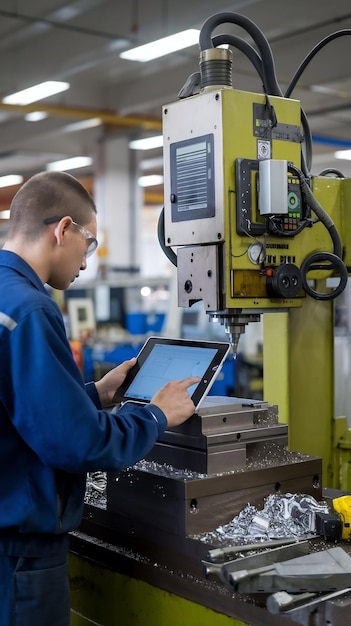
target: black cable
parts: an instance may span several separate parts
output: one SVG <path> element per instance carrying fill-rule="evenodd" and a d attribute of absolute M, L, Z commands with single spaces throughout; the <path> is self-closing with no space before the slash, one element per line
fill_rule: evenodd
<path fill-rule="evenodd" d="M 283 94 L 276 77 L 274 61 L 271 48 L 265 36 L 255 23 L 248 18 L 239 14 L 233 13 L 219 13 L 208 18 L 201 28 L 199 42 L 200 50 L 208 49 L 226 43 L 234 46 L 244 53 L 254 66 L 262 80 L 264 93 L 281 97 Z M 252 46 L 238 37 L 229 35 L 219 35 L 212 37 L 212 32 L 216 27 L 225 22 L 233 23 L 242 27 L 249 33 L 256 44 L 261 54 L 261 57 Z M 304 133 L 305 142 L 306 158 L 301 149 L 301 167 L 306 177 L 311 169 L 312 161 L 312 137 L 307 118 L 303 110 L 301 108 L 301 121 Z"/>
<path fill-rule="evenodd" d="M 284 95 L 284 97 L 290 98 L 293 91 L 297 83 L 303 72 L 314 57 L 321 49 L 331 41 L 342 36 L 351 35 L 351 29 L 342 29 L 344 30 L 337 31 L 329 35 L 319 42 L 308 54 L 299 66 Z M 301 109 L 302 122 L 305 134 L 306 156 L 306 170 L 309 172 L 312 166 L 312 138 L 307 120 L 307 118 L 304 119 L 305 115 Z M 306 173 L 303 167 L 304 174 Z"/>
<path fill-rule="evenodd" d="M 301 221 L 300 225 L 295 230 L 289 231 L 281 230 L 278 226 L 274 221 L 274 217 L 270 217 L 267 221 L 267 229 L 269 233 L 278 236 L 282 237 L 293 238 L 301 232 L 307 227 L 312 227 L 312 222 L 308 219 Z"/>
<path fill-rule="evenodd" d="M 204 22 L 200 32 L 199 42 L 200 50 L 206 50 L 214 47 L 212 39 L 212 32 L 217 26 L 223 23 L 232 23 L 240 26 L 249 33 L 256 44 L 261 56 L 262 62 L 263 82 L 266 87 L 269 94 L 279 96 L 283 95 L 277 81 L 275 70 L 275 66 L 271 48 L 263 32 L 258 28 L 256 24 L 246 17 L 236 13 L 226 12 L 213 15 Z"/>
<path fill-rule="evenodd" d="M 307 66 L 317 53 L 327 44 L 331 41 L 339 37 L 346 35 L 351 35 L 351 29 L 342 29 L 344 30 L 337 31 L 329 35 L 319 42 L 308 54 L 302 62 L 298 68 L 284 95 L 285 97 L 289 98 L 303 72 Z"/>
<path fill-rule="evenodd" d="M 348 277 L 348 272 L 346 267 L 341 258 L 334 254 L 326 252 L 319 252 L 311 255 L 304 260 L 300 268 L 303 288 L 306 293 L 316 300 L 322 300 L 326 301 L 334 299 L 342 293 L 347 285 Z M 312 270 L 324 270 L 329 271 L 333 267 L 340 270 L 340 281 L 337 287 L 330 292 L 318 292 L 311 287 L 308 282 L 307 277 L 308 272 Z M 329 261 L 329 267 L 322 263 L 319 262 Z M 317 261 L 320 263 L 316 265 Z"/>
<path fill-rule="evenodd" d="M 305 198 L 307 203 L 327 229 L 333 242 L 334 249 L 334 253 L 324 252 L 319 252 L 309 255 L 303 262 L 300 269 L 302 277 L 303 287 L 306 293 L 317 300 L 330 300 L 335 298 L 342 293 L 346 286 L 348 279 L 348 270 L 342 259 L 343 253 L 343 246 L 338 232 L 331 218 L 326 212 L 315 197 L 306 181 L 300 177 L 301 190 Z M 329 261 L 331 267 L 337 268 L 340 272 L 340 282 L 336 289 L 328 293 L 321 293 L 316 291 L 308 284 L 307 277 L 308 271 L 321 270 L 328 270 L 329 268 L 322 264 L 315 264 L 321 262 Z"/>
<path fill-rule="evenodd" d="M 335 255 L 342 259 L 343 253 L 343 248 L 340 236 L 331 218 L 318 201 L 313 194 L 307 181 L 303 174 L 293 163 L 289 162 L 288 165 L 288 169 L 294 173 L 299 178 L 301 191 L 306 203 L 317 216 L 329 233 L 333 243 L 333 251 Z M 267 222 L 267 224 L 271 233 L 281 236 L 292 237 L 298 234 L 306 227 L 312 225 L 311 220 L 306 218 L 301 223 L 298 229 L 291 231 L 281 231 L 275 223 L 272 217 Z"/>
<path fill-rule="evenodd" d="M 214 48 L 224 44 L 227 44 L 236 48 L 243 53 L 247 57 L 254 67 L 262 80 L 263 91 L 267 94 L 267 90 L 264 81 L 262 62 L 261 58 L 254 48 L 248 43 L 238 37 L 231 35 L 221 34 L 214 36 L 212 40 Z M 181 99 L 188 97 L 194 94 L 198 87 L 201 87 L 201 72 L 193 72 L 187 79 L 185 83 L 177 95 Z"/>
<path fill-rule="evenodd" d="M 226 22 L 237 24 L 243 28 L 249 33 L 256 44 L 261 54 L 261 62 L 259 62 L 260 57 L 250 45 L 248 48 L 241 44 L 240 38 L 234 37 L 235 43 L 222 40 L 221 43 L 228 43 L 240 49 L 246 54 L 258 72 L 263 83 L 263 88 L 266 93 L 279 96 L 283 95 L 276 77 L 274 61 L 271 49 L 267 39 L 257 25 L 248 18 L 237 13 L 224 12 L 212 16 L 204 23 L 200 32 L 199 46 L 201 50 L 207 49 L 221 44 L 216 42 L 216 38 L 211 38 L 212 31 L 220 24 Z M 293 90 L 306 67 L 318 52 L 331 41 L 342 36 L 351 35 L 351 29 L 344 29 L 335 32 L 327 36 L 315 46 L 305 58 L 297 70 L 284 95 L 287 99 L 290 97 Z M 311 170 L 312 162 L 312 137 L 308 121 L 303 109 L 301 109 L 301 121 L 305 137 L 305 147 L 306 155 L 301 154 L 302 170 L 306 177 Z"/>
<path fill-rule="evenodd" d="M 345 177 L 340 171 L 334 168 L 326 168 L 320 172 L 319 176 L 327 176 L 331 174 L 335 176 L 334 177 L 342 179 L 346 178 Z"/>
<path fill-rule="evenodd" d="M 333 242 L 334 250 L 334 254 L 340 258 L 342 258 L 343 254 L 343 248 L 340 236 L 335 226 L 333 221 L 327 212 L 323 208 L 313 194 L 310 188 L 305 179 L 301 177 L 300 180 L 301 191 L 304 196 L 305 200 L 310 207 L 318 217 L 323 224 L 327 229 L 330 235 Z"/>
<path fill-rule="evenodd" d="M 162 250 L 167 257 L 173 265 L 177 267 L 177 256 L 175 252 L 174 252 L 172 248 L 165 245 L 165 240 L 164 217 L 164 206 L 161 211 L 159 216 L 157 229 L 158 239 Z"/>
<path fill-rule="evenodd" d="M 252 64 L 261 78 L 263 85 L 263 89 L 266 94 L 268 89 L 264 83 L 264 76 L 262 60 L 260 56 L 254 48 L 247 42 L 239 37 L 232 35 L 221 34 L 215 35 L 212 39 L 213 46 L 217 47 L 224 44 L 227 44 L 236 48 L 246 56 Z"/>
<path fill-rule="evenodd" d="M 306 159 L 301 151 L 301 168 L 305 176 L 308 177 L 312 166 L 312 135 L 308 121 L 307 117 L 303 109 L 301 107 L 301 120 L 302 126 L 304 133 L 304 141 L 306 153 Z"/>

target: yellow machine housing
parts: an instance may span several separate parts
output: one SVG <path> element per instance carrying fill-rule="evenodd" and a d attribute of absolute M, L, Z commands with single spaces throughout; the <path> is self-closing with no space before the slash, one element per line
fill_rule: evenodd
<path fill-rule="evenodd" d="M 280 97 L 263 95 L 214 86 L 203 89 L 199 94 L 179 100 L 163 107 L 165 208 L 164 212 L 165 246 L 177 247 L 178 305 L 186 308 L 198 300 L 203 300 L 205 311 L 220 319 L 229 333 L 241 333 L 246 322 L 256 320 L 261 312 L 271 310 L 284 310 L 300 306 L 305 293 L 301 285 L 301 265 L 312 253 L 333 252 L 333 243 L 326 227 L 306 206 L 297 172 L 301 167 L 301 109 L 299 101 Z M 337 228 L 341 226 L 342 188 L 344 179 L 318 178 L 312 182 L 313 191 L 328 201 L 326 212 L 332 215 Z M 321 279 L 333 273 L 328 266 L 313 266 L 313 279 Z M 274 225 L 276 219 L 279 223 L 279 231 L 276 235 L 266 224 Z M 268 162 L 268 176 L 259 173 L 264 161 Z M 308 228 L 298 229 L 303 219 L 309 220 Z"/>

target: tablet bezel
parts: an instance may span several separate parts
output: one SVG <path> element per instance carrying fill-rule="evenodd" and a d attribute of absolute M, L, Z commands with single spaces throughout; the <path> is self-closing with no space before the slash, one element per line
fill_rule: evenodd
<path fill-rule="evenodd" d="M 160 344 L 181 346 L 191 349 L 192 347 L 201 348 L 208 348 L 215 349 L 216 353 L 193 393 L 191 397 L 196 408 L 198 408 L 202 400 L 207 394 L 217 377 L 221 369 L 223 363 L 230 349 L 230 343 L 211 341 L 157 337 L 149 337 L 138 353 L 136 363 L 128 373 L 124 382 L 118 390 L 116 395 L 120 398 L 122 403 L 129 402 L 134 402 L 147 404 L 151 401 L 125 395 L 128 389 L 143 366 L 155 346 Z"/>

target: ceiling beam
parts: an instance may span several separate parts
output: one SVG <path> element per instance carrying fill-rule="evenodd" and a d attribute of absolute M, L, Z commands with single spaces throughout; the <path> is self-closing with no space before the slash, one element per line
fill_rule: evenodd
<path fill-rule="evenodd" d="M 57 106 L 53 105 L 33 103 L 29 105 L 22 105 L 6 104 L 0 101 L 0 109 L 17 112 L 21 112 L 24 115 L 29 112 L 36 111 L 43 111 L 52 116 L 64 117 L 82 119 L 87 119 L 100 118 L 103 123 L 113 126 L 123 128 L 141 128 L 147 130 L 161 131 L 162 123 L 160 119 L 150 117 L 129 115 L 123 116 L 111 111 L 78 107 Z"/>

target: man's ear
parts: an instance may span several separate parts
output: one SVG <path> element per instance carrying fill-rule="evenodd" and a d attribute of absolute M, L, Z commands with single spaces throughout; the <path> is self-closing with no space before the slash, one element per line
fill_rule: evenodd
<path fill-rule="evenodd" d="M 55 228 L 54 232 L 57 242 L 58 245 L 61 246 L 63 245 L 64 241 L 65 232 L 72 222 L 72 218 L 69 216 L 64 216 L 58 223 Z"/>

